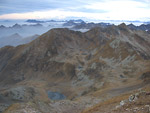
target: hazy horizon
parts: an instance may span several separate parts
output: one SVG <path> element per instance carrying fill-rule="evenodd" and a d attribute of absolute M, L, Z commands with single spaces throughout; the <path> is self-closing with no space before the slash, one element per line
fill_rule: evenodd
<path fill-rule="evenodd" d="M 80 18 L 86 20 L 91 20 L 95 21 L 102 20 L 120 20 L 124 21 L 126 20 L 133 21 L 137 20 L 142 21 L 149 21 L 150 19 L 150 1 L 148 0 L 88 0 L 84 1 L 78 0 L 69 0 L 71 1 L 63 0 L 64 1 L 58 0 L 53 1 L 51 0 L 42 0 L 44 1 L 36 0 L 21 0 L 23 1 L 17 0 L 12 0 L 14 1 L 8 0 L 1 0 L 0 3 L 0 20 L 19 19 L 65 19 L 63 20 L 70 19 L 78 19 Z"/>

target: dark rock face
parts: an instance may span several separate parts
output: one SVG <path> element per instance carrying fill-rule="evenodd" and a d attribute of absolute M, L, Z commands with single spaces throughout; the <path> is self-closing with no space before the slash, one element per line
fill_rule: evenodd
<path fill-rule="evenodd" d="M 147 73 L 143 73 L 140 78 L 140 79 L 145 80 L 150 80 L 150 72 L 145 72 Z"/>

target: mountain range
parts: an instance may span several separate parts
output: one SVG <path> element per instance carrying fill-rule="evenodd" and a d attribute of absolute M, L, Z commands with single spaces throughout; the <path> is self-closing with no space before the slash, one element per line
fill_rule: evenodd
<path fill-rule="evenodd" d="M 76 22 L 82 22 L 83 20 L 82 19 L 72 20 L 52 20 L 42 21 L 33 19 L 30 19 L 26 20 L 26 22 L 31 23 L 40 23 L 53 22 L 67 22 L 71 21 Z"/>
<path fill-rule="evenodd" d="M 76 20 L 61 20 L 63 21 L 51 20 L 44 21 L 36 20 L 31 20 L 31 19 L 26 21 L 27 24 L 21 24 L 23 25 L 17 24 L 12 25 L 14 26 L 7 27 L 3 25 L 0 25 L 0 32 L 1 36 L 0 37 L 8 36 L 13 34 L 17 33 L 23 36 L 24 37 L 30 36 L 36 34 L 40 35 L 46 32 L 50 29 L 55 28 L 68 28 L 72 30 L 76 30 L 84 32 L 91 29 L 91 28 L 98 27 L 108 27 L 113 25 L 113 24 L 101 22 L 101 23 L 86 22 L 80 19 Z M 133 30 L 135 29 L 138 30 L 143 30 L 149 32 L 150 30 L 150 25 L 149 23 L 145 23 L 147 24 L 144 24 L 137 26 L 133 24 L 130 24 L 127 26 Z"/>
<path fill-rule="evenodd" d="M 95 27 L 86 32 L 74 31 L 67 28 L 56 28 L 48 31 L 29 43 L 15 47 L 11 46 L 6 46 L 0 49 L 0 111 L 7 113 L 35 112 L 38 113 L 79 113 L 101 113 L 115 112 L 125 112 L 129 105 L 130 106 L 139 107 L 139 111 L 143 110 L 141 106 L 146 106 L 149 98 L 148 93 L 143 94 L 139 93 L 139 102 L 142 102 L 141 95 L 148 100 L 140 104 L 132 102 L 128 103 L 122 99 L 128 99 L 128 96 L 136 92 L 139 92 L 139 88 L 145 91 L 149 91 L 150 69 L 150 35 L 144 30 L 131 29 L 131 28 L 123 23 L 117 26 L 113 25 L 109 25 L 106 27 Z M 122 102 L 127 103 L 124 110 Z M 117 107 L 120 103 L 121 106 Z"/>
<path fill-rule="evenodd" d="M 129 24 L 128 27 L 134 30 L 141 30 L 146 31 L 150 31 L 150 24 L 143 24 L 139 26 L 136 26 L 132 24 Z"/>
<path fill-rule="evenodd" d="M 22 35 L 20 36 L 26 37 L 31 36 L 36 34 L 40 35 L 45 32 L 49 30 L 51 28 L 49 27 L 45 27 L 41 24 L 29 24 L 31 25 L 23 24 L 24 25 L 17 24 L 12 25 L 14 26 L 7 27 L 3 25 L 0 26 L 0 35 L 1 33 L 0 38 L 2 37 L 6 37 L 12 35 L 16 33 Z"/>

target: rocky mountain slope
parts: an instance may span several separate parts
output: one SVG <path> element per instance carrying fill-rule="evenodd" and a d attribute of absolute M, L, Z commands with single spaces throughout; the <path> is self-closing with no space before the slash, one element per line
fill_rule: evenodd
<path fill-rule="evenodd" d="M 98 27 L 94 28 L 84 33 L 78 31 L 74 31 L 64 28 L 53 29 L 47 32 L 28 44 L 22 45 L 15 47 L 7 46 L 0 49 L 0 100 L 4 100 L 0 104 L 1 111 L 5 109 L 7 113 L 11 112 L 14 113 L 28 112 L 47 113 L 53 113 L 57 112 L 62 113 L 79 113 L 86 109 L 104 101 L 108 100 L 116 96 L 121 96 L 121 95 L 137 89 L 142 88 L 148 85 L 149 75 L 145 74 L 149 72 L 150 68 L 150 34 L 144 31 L 138 31 L 129 29 L 125 24 L 118 25 L 120 26 Z M 52 98 L 48 98 L 48 92 L 55 92 L 55 94 L 61 94 L 67 97 L 63 100 L 53 100 Z"/>

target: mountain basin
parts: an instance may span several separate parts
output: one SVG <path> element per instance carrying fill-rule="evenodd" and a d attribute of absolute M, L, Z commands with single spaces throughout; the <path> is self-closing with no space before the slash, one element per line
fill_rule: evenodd
<path fill-rule="evenodd" d="M 56 92 L 48 91 L 48 97 L 52 100 L 61 100 L 66 99 L 66 96 L 58 92 Z"/>

